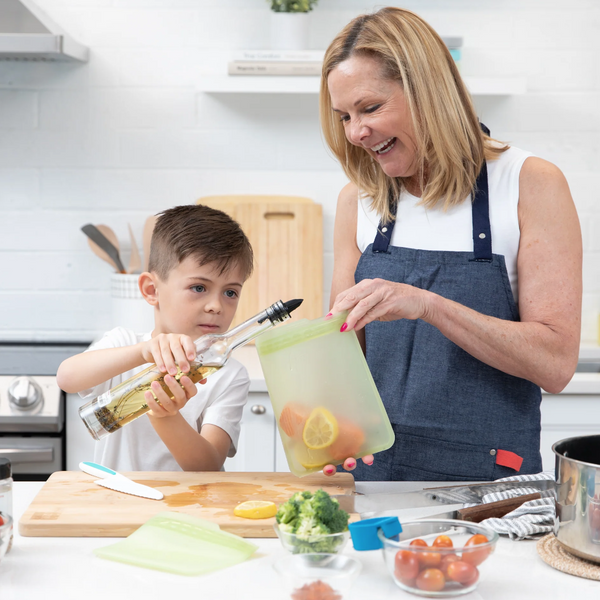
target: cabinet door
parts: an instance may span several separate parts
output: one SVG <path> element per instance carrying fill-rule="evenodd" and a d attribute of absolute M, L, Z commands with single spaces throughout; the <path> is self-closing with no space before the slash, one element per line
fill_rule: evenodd
<path fill-rule="evenodd" d="M 66 466 L 67 470 L 79 470 L 79 463 L 83 461 L 93 461 L 94 455 L 95 441 L 88 431 L 78 414 L 78 410 L 81 405 L 85 403 L 78 394 L 67 394 L 66 401 Z"/>
<path fill-rule="evenodd" d="M 273 472 L 275 468 L 275 421 L 272 407 L 267 393 L 250 393 L 242 417 L 241 430 L 236 457 L 226 459 L 224 467 L 226 471 L 261 472 Z"/>
<path fill-rule="evenodd" d="M 561 440 L 571 437 L 590 435 L 596 435 L 600 430 L 600 396 L 589 394 L 543 394 L 541 408 L 542 423 L 541 440 L 541 452 L 543 464 L 543 470 L 554 470 L 555 464 L 555 456 L 552 450 L 552 445 Z"/>

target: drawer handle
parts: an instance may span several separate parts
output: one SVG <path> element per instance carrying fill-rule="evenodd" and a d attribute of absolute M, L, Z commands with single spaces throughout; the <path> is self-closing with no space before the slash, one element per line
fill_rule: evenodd
<path fill-rule="evenodd" d="M 53 462 L 53 448 L 0 448 L 0 457 L 8 458 L 11 462 L 16 463 L 47 462 Z"/>
<path fill-rule="evenodd" d="M 266 413 L 266 409 L 264 406 L 260 405 L 255 405 L 251 407 L 251 411 L 252 413 L 257 415 L 261 415 Z"/>

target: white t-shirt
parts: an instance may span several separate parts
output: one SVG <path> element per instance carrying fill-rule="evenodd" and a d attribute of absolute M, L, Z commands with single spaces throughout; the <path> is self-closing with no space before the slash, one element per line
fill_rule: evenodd
<path fill-rule="evenodd" d="M 231 357 L 223 368 L 209 376 L 205 385 L 197 384 L 198 394 L 190 399 L 180 412 L 186 421 L 199 432 L 202 425 L 211 424 L 222 428 L 231 437 L 231 445 L 227 456 L 231 457 L 235 455 L 240 432 L 240 423 L 250 384 L 249 376 L 244 366 Z M 118 471 L 178 471 L 182 470 L 168 449 L 154 429 L 146 414 L 95 443 L 94 461 Z M 106 333 L 98 342 L 91 345 L 86 351 L 129 346 L 150 339 L 151 333 L 141 335 L 120 326 Z M 80 392 L 80 396 L 85 400 L 91 400 L 133 376 L 150 365 L 149 363 L 126 372 L 90 389 Z"/>
<path fill-rule="evenodd" d="M 439 251 L 473 251 L 471 197 L 446 212 L 440 206 L 428 209 L 418 204 L 420 199 L 403 190 L 399 200 L 395 225 L 391 240 L 392 246 Z M 511 146 L 495 160 L 487 162 L 489 199 L 489 210 L 492 239 L 492 252 L 504 256 L 514 298 L 518 302 L 517 258 L 520 238 L 518 215 L 519 189 L 519 177 L 523 162 L 533 154 Z M 372 198 L 359 198 L 357 218 L 357 244 L 362 253 L 374 241 L 380 218 L 369 206 Z"/>

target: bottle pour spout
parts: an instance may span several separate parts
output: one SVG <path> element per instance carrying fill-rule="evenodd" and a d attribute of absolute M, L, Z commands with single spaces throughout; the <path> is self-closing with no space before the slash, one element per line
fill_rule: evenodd
<path fill-rule="evenodd" d="M 303 300 L 304 299 L 294 299 L 283 303 L 284 306 L 288 314 L 295 310 L 297 308 L 302 304 Z"/>

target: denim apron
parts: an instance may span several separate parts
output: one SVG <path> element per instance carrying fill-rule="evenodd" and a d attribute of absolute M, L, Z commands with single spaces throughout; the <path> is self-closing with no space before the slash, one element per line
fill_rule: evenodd
<path fill-rule="evenodd" d="M 492 480 L 511 475 L 541 472 L 540 438 L 541 420 L 540 413 L 541 389 L 531 382 L 505 373 L 476 359 L 448 339 L 435 327 L 421 320 L 401 319 L 389 322 L 372 322 L 365 327 L 367 361 L 395 432 L 396 440 L 391 448 L 375 455 L 373 466 L 366 466 L 360 460 L 353 474 L 357 480 L 385 481 L 410 480 L 449 481 Z M 475 197 L 472 204 L 473 252 L 419 250 L 389 245 L 395 221 L 380 224 L 375 240 L 363 253 L 356 268 L 355 281 L 379 278 L 428 290 L 483 314 L 510 321 L 519 321 L 519 315 L 508 277 L 504 256 L 493 254 L 489 215 L 487 168 L 485 162 L 477 180 Z"/>

